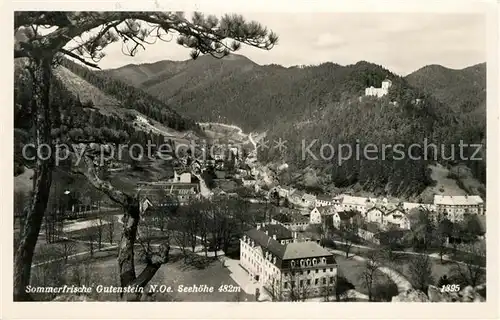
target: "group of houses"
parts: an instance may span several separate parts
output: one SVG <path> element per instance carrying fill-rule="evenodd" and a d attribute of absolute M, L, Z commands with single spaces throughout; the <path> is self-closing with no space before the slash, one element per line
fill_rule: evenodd
<path fill-rule="evenodd" d="M 321 246 L 318 242 L 311 239 L 300 239 L 297 234 L 276 221 L 266 224 L 259 224 L 254 228 L 245 232 L 240 241 L 240 266 L 247 271 L 251 281 L 256 282 L 259 288 L 265 292 L 273 299 L 281 299 L 295 295 L 300 295 L 306 292 L 308 297 L 324 295 L 324 289 L 332 291 L 337 271 L 337 264 L 333 254 Z"/>
<path fill-rule="evenodd" d="M 188 169 L 184 168 L 175 168 L 174 170 L 173 177 L 165 181 L 155 182 L 149 182 L 139 183 L 137 186 L 137 190 L 141 196 L 140 207 L 141 212 L 145 212 L 149 209 L 166 207 L 171 206 L 180 206 L 185 205 L 200 197 L 200 183 L 196 177 L 192 175 Z"/>
<path fill-rule="evenodd" d="M 445 218 L 453 222 L 463 221 L 466 214 L 485 215 L 484 201 L 477 195 L 452 196 L 435 195 L 433 203 L 392 202 L 385 198 L 361 197 L 348 195 L 326 196 L 317 196 L 295 190 L 276 188 L 270 191 L 281 197 L 286 197 L 290 203 L 303 208 L 310 208 L 302 213 L 309 218 L 308 225 L 321 224 L 330 218 L 334 227 L 340 229 L 344 225 L 355 220 L 359 222 L 358 228 L 360 237 L 370 241 L 377 242 L 388 232 L 403 232 L 411 227 L 408 215 L 413 210 L 419 209 L 428 211 L 434 219 Z M 302 222 L 298 228 L 296 223 L 288 223 L 295 228 L 305 229 Z"/>

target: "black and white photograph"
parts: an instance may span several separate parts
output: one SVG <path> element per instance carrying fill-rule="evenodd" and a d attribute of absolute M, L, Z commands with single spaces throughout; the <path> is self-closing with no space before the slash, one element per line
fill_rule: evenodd
<path fill-rule="evenodd" d="M 487 209 L 487 106 L 488 40 L 485 14 L 454 12 L 279 12 L 231 11 L 128 11 L 117 5 L 117 11 L 14 11 L 13 124 L 13 302 L 313 302 L 317 303 L 360 302 L 428 302 L 487 303 L 486 241 L 491 229 L 486 227 Z"/>

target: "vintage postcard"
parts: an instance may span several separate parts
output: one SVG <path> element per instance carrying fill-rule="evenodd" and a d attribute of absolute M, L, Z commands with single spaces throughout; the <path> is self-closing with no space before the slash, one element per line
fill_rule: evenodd
<path fill-rule="evenodd" d="M 109 309 L 98 317 L 131 317 L 143 308 L 167 318 L 227 316 L 234 318 L 261 317 L 397 317 L 420 316 L 491 317 L 497 296 L 497 252 L 495 192 L 492 157 L 498 123 L 497 4 L 480 2 L 435 3 L 424 1 L 391 6 L 389 1 L 344 4 L 321 2 L 301 5 L 224 3 L 216 0 L 213 5 L 156 3 L 141 8 L 121 3 L 47 3 L 48 8 L 15 2 L 8 22 L 14 26 L 13 70 L 4 74 L 13 90 L 13 125 L 4 135 L 8 140 L 14 132 L 12 161 L 5 174 L 13 178 L 13 191 L 3 203 L 13 203 L 3 215 L 9 218 L 3 228 L 13 241 L 3 260 L 13 259 L 4 275 L 10 314 L 54 318 L 55 310 L 66 309 L 56 316 L 90 317 L 88 303 L 98 310 Z M 159 304 L 126 304 L 132 302 L 163 302 Z M 190 305 L 176 302 L 210 302 Z"/>

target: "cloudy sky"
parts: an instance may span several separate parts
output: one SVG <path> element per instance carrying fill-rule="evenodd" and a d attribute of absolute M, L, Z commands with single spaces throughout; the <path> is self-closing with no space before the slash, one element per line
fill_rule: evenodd
<path fill-rule="evenodd" d="M 257 20 L 280 35 L 279 44 L 270 51 L 264 51 L 244 46 L 239 52 L 259 64 L 268 64 L 275 63 L 287 66 L 305 64 L 316 64 L 329 61 L 344 65 L 363 60 L 380 64 L 399 75 L 405 75 L 423 66 L 430 64 L 439 64 L 452 68 L 458 69 L 486 61 L 486 22 L 484 16 L 478 14 L 408 13 L 252 13 L 243 14 L 248 20 Z M 100 62 L 101 68 L 114 68 L 133 63 L 145 63 L 163 60 L 185 60 L 189 58 L 189 50 L 176 45 L 174 41 L 165 44 L 160 41 L 140 52 L 133 58 L 121 54 L 121 45 L 115 44 L 106 50 L 107 56 Z"/>

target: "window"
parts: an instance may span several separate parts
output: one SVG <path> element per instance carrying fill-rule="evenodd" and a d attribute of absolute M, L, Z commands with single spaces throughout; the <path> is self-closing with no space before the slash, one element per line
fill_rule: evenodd
<path fill-rule="evenodd" d="M 310 285 L 311 284 L 311 280 L 309 278 L 307 281 L 307 285 Z"/>
<path fill-rule="evenodd" d="M 314 271 L 317 273 L 320 271 L 317 269 Z"/>
<path fill-rule="evenodd" d="M 334 283 L 334 277 L 330 277 L 330 283 Z"/>
<path fill-rule="evenodd" d="M 305 262 L 304 261 L 302 258 L 300 261 L 300 266 L 303 267 L 304 267 Z"/>
<path fill-rule="evenodd" d="M 292 281 L 291 283 L 291 287 L 294 288 L 295 288 L 295 281 Z"/>
<path fill-rule="evenodd" d="M 318 285 L 319 280 L 317 277 L 315 280 L 315 285 Z"/>
<path fill-rule="evenodd" d="M 299 285 L 300 288 L 304 287 L 303 286 L 303 280 L 300 280 Z"/>
<path fill-rule="evenodd" d="M 333 272 L 333 268 L 330 268 L 330 271 Z"/>
<path fill-rule="evenodd" d="M 307 259 L 307 266 L 310 266 L 311 264 L 311 260 L 309 259 Z"/>
<path fill-rule="evenodd" d="M 322 263 L 325 264 L 326 264 L 326 258 L 322 258 Z"/>
<path fill-rule="evenodd" d="M 323 272 L 326 273 L 326 268 L 325 269 L 324 267 Z"/>
<path fill-rule="evenodd" d="M 317 264 L 317 259 L 314 258 L 312 261 L 312 264 L 315 265 Z"/>
<path fill-rule="evenodd" d="M 323 284 L 327 284 L 326 283 L 327 278 L 325 277 L 321 278 L 323 279 L 323 282 L 322 280 Z"/>
<path fill-rule="evenodd" d="M 294 267 L 295 267 L 295 261 L 291 261 L 291 266 Z"/>
<path fill-rule="evenodd" d="M 310 274 L 310 270 L 309 271 L 308 269 L 307 274 Z"/>
<path fill-rule="evenodd" d="M 284 287 L 285 289 L 288 288 L 288 282 L 284 282 Z"/>
<path fill-rule="evenodd" d="M 285 271 L 284 276 L 287 277 L 288 275 L 287 271 L 286 273 Z"/>

